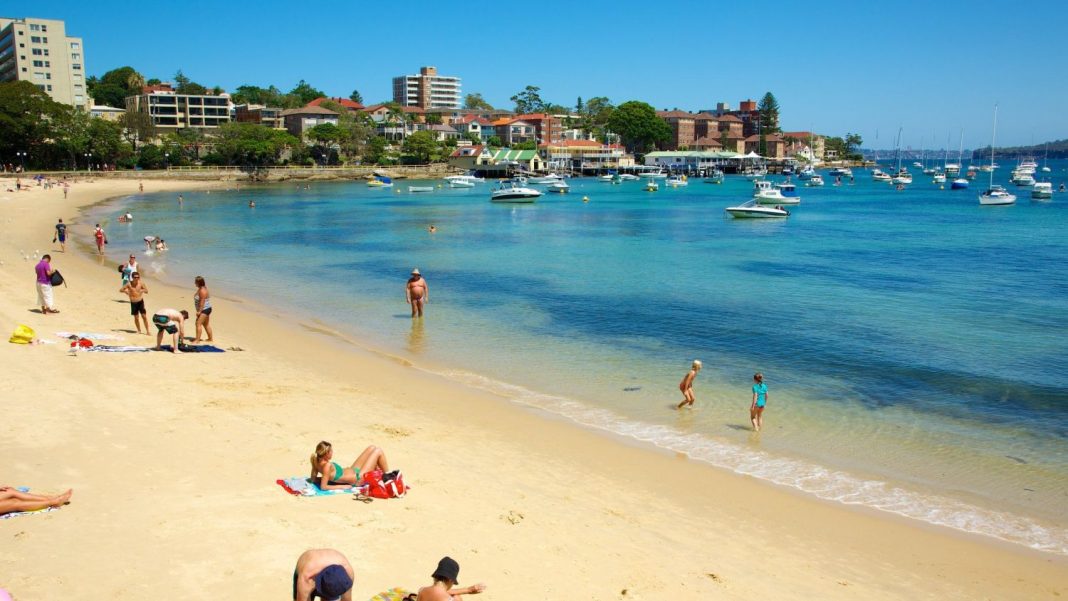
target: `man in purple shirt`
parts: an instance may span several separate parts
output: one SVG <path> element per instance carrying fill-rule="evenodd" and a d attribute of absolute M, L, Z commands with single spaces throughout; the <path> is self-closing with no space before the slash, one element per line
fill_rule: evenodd
<path fill-rule="evenodd" d="M 51 259 L 50 255 L 45 254 L 35 268 L 37 279 L 36 287 L 37 285 L 38 304 L 41 306 L 42 314 L 55 313 L 60 312 L 53 308 L 53 289 L 51 283 L 51 276 L 55 271 L 50 263 Z"/>

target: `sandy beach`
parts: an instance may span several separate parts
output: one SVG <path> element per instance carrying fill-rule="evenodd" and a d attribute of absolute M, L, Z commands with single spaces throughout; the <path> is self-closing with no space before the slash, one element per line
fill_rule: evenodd
<path fill-rule="evenodd" d="M 67 200 L 59 188 L 0 194 L 0 330 L 6 336 L 23 323 L 52 345 L 2 345 L 0 445 L 0 485 L 29 486 L 40 493 L 75 489 L 72 503 L 58 511 L 0 521 L 0 585 L 19 599 L 187 599 L 210 595 L 238 599 L 290 599 L 291 573 L 298 554 L 307 548 L 332 547 L 346 554 L 357 572 L 353 599 L 367 599 L 388 587 L 423 587 L 440 556 L 458 559 L 462 585 L 484 582 L 483 599 L 1056 599 L 1068 593 L 1068 559 L 875 512 L 830 503 L 581 428 L 422 371 L 418 366 L 371 350 L 316 323 L 304 323 L 248 300 L 204 269 L 216 305 L 212 320 L 218 347 L 244 349 L 221 354 L 71 353 L 56 331 L 101 332 L 122 337 L 116 344 L 154 344 L 154 337 L 132 333 L 131 319 L 112 260 L 98 259 L 79 209 L 114 197 L 137 193 L 136 179 L 74 183 Z M 308 458 L 319 439 L 333 442 L 338 462 L 349 463 L 367 444 L 379 444 L 414 489 L 406 498 L 362 504 L 345 495 L 301 499 L 285 493 L 274 481 L 308 473 Z M 69 283 L 55 293 L 56 315 L 42 315 L 34 305 L 33 252 L 49 252 Z M 149 278 L 148 310 L 192 307 L 193 283 L 177 288 Z M 180 191 L 226 183 L 145 180 L 146 192 Z M 57 217 L 72 225 L 66 253 L 50 242 Z"/>

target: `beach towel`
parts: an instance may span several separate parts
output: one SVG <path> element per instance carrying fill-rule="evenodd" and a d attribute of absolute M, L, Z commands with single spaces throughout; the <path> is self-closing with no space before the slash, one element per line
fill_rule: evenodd
<path fill-rule="evenodd" d="M 121 340 L 123 337 L 112 334 L 104 333 L 80 332 L 56 332 L 56 336 L 61 338 L 68 339 L 72 337 L 83 338 L 87 338 L 98 341 L 103 340 Z"/>
<path fill-rule="evenodd" d="M 370 598 L 368 601 L 405 601 L 414 600 L 416 597 L 416 593 L 399 587 L 395 587 L 380 593 Z"/>
<path fill-rule="evenodd" d="M 0 515 L 0 520 L 10 519 L 21 516 L 42 513 L 55 511 L 59 509 L 58 507 L 48 507 L 41 509 L 32 511 L 20 512 L 13 512 Z M 26 493 L 30 492 L 30 487 L 15 487 L 18 491 Z"/>
<path fill-rule="evenodd" d="M 121 353 L 136 352 L 148 352 L 152 350 L 151 348 L 139 346 L 123 346 L 101 345 L 97 345 L 84 349 L 85 352 L 117 352 Z"/>
<path fill-rule="evenodd" d="M 360 488 L 355 487 L 333 490 L 323 490 L 316 484 L 307 478 L 303 477 L 292 477 L 278 480 L 275 482 L 289 493 L 293 495 L 304 496 L 328 496 L 340 494 L 348 494 L 360 492 Z"/>
<path fill-rule="evenodd" d="M 220 353 L 227 352 L 223 349 L 210 345 L 193 345 L 179 344 L 179 351 L 186 353 Z M 173 350 L 171 345 L 162 345 L 161 350 L 169 352 Z"/>

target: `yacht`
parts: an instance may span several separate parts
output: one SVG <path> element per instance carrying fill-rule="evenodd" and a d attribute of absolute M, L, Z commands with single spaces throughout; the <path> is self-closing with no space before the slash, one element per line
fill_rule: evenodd
<path fill-rule="evenodd" d="M 759 179 L 765 177 L 768 173 L 766 168 L 751 168 L 744 171 L 743 174 L 746 178 L 752 180 Z"/>
<path fill-rule="evenodd" d="M 570 192 L 570 186 L 566 182 L 562 180 L 558 180 L 551 183 L 547 186 L 547 191 L 553 193 L 564 194 Z"/>
<path fill-rule="evenodd" d="M 1015 170 L 1017 172 L 1033 175 L 1038 170 L 1038 163 L 1032 158 L 1026 158 L 1019 163 Z"/>
<path fill-rule="evenodd" d="M 933 183 L 941 185 L 946 183 L 947 179 L 946 175 L 943 173 L 936 173 L 933 177 Z"/>
<path fill-rule="evenodd" d="M 890 175 L 882 171 L 881 169 L 875 168 L 872 172 L 872 180 L 880 182 L 890 182 L 892 178 Z"/>
<path fill-rule="evenodd" d="M 468 174 L 462 175 L 452 175 L 444 177 L 443 180 L 451 185 L 455 182 L 461 182 L 470 183 L 472 186 L 477 183 L 484 183 L 485 179 Z M 469 186 L 461 186 L 465 188 Z"/>
<path fill-rule="evenodd" d="M 891 179 L 892 184 L 904 185 L 913 184 L 913 178 L 906 168 L 901 168 Z"/>
<path fill-rule="evenodd" d="M 624 173 L 619 176 L 622 181 L 638 181 L 641 179 L 637 175 Z"/>
<path fill-rule="evenodd" d="M 1034 184 L 1031 194 L 1032 199 L 1039 200 L 1045 200 L 1052 199 L 1053 193 L 1053 186 L 1051 182 L 1039 182 Z"/>
<path fill-rule="evenodd" d="M 913 166 L 913 167 L 922 169 L 923 168 L 923 164 L 918 161 L 914 161 Z"/>
<path fill-rule="evenodd" d="M 788 182 L 777 184 L 774 186 L 780 191 L 783 196 L 788 198 L 797 196 L 796 186 L 792 183 Z"/>
<path fill-rule="evenodd" d="M 740 205 L 726 208 L 725 211 L 735 218 L 784 218 L 789 216 L 790 212 L 782 208 L 770 206 L 762 206 L 754 199 L 746 202 Z"/>
<path fill-rule="evenodd" d="M 852 177 L 853 174 L 850 168 L 846 167 L 837 167 L 833 168 L 829 171 L 829 175 L 833 176 L 848 177 Z"/>
<path fill-rule="evenodd" d="M 491 202 L 498 203 L 533 203 L 543 193 L 534 189 L 520 186 L 518 182 L 514 181 L 509 184 L 491 192 Z"/>
<path fill-rule="evenodd" d="M 824 182 L 823 178 L 818 174 L 811 176 L 806 183 L 806 186 L 813 187 L 817 187 L 824 186 Z"/>
<path fill-rule="evenodd" d="M 551 184 L 555 182 L 562 181 L 563 177 L 555 173 L 551 173 L 544 176 L 535 177 L 530 179 L 528 183 L 535 184 L 539 184 L 543 185 L 547 184 Z"/>
<path fill-rule="evenodd" d="M 475 182 L 468 179 L 446 179 L 450 188 L 471 188 L 475 187 Z"/>
<path fill-rule="evenodd" d="M 1016 200 L 1015 196 L 1007 192 L 1002 186 L 993 184 L 993 172 L 996 165 L 994 161 L 995 148 L 997 124 L 997 115 L 998 107 L 995 103 L 993 122 L 992 141 L 990 146 L 991 154 L 990 162 L 989 166 L 990 178 L 988 189 L 979 195 L 979 199 L 980 205 L 986 206 L 1009 205 L 1014 204 Z"/>
<path fill-rule="evenodd" d="M 816 175 L 816 171 L 810 166 L 805 166 L 798 174 L 798 178 L 802 180 L 808 180 Z"/>
<path fill-rule="evenodd" d="M 724 180 L 724 176 L 723 172 L 717 169 L 713 171 L 707 176 L 703 179 L 704 183 L 717 184 L 722 184 Z"/>
<path fill-rule="evenodd" d="M 773 186 L 771 182 L 767 181 L 756 181 L 754 189 L 754 200 L 758 203 L 764 205 L 784 205 L 788 204 L 793 205 L 800 204 L 801 200 L 799 196 L 786 197 L 778 187 Z"/>
<path fill-rule="evenodd" d="M 1014 184 L 1020 187 L 1034 186 L 1035 182 L 1033 175 L 1025 172 L 1015 171 L 1014 170 L 1012 179 L 1010 181 Z"/>
<path fill-rule="evenodd" d="M 960 164 L 956 163 L 945 163 L 944 170 L 947 176 L 955 176 L 959 174 L 961 169 Z"/>
<path fill-rule="evenodd" d="M 673 187 L 688 186 L 688 181 L 686 176 L 672 176 L 667 179 L 665 183 L 668 186 Z"/>
<path fill-rule="evenodd" d="M 668 177 L 667 174 L 660 169 L 650 172 L 645 172 L 641 174 L 641 177 L 647 179 L 664 179 Z"/>

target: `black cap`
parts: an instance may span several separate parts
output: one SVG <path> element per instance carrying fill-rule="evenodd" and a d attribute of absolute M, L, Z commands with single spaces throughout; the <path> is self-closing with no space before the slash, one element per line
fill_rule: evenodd
<path fill-rule="evenodd" d="M 458 579 L 459 567 L 458 562 L 447 556 L 440 560 L 436 569 L 431 578 L 438 580 L 449 580 L 454 584 L 458 584 Z"/>
<path fill-rule="evenodd" d="M 333 564 L 325 568 L 318 574 L 314 577 L 316 591 L 326 600 L 331 601 L 338 599 L 351 589 L 353 585 L 353 581 L 343 566 Z"/>

